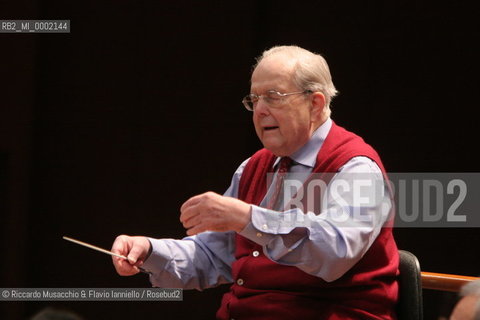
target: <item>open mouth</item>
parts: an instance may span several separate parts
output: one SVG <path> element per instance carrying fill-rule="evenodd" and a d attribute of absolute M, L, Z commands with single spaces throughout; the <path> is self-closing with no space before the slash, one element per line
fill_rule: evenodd
<path fill-rule="evenodd" d="M 278 126 L 266 126 L 268 127 L 264 127 L 265 132 L 266 131 L 270 131 L 273 130 L 278 129 Z"/>

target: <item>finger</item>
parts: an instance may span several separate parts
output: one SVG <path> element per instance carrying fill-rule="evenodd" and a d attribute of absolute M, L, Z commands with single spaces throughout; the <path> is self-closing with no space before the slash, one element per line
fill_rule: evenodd
<path fill-rule="evenodd" d="M 112 257 L 112 260 L 117 273 L 123 276 L 128 276 L 136 274 L 140 272 L 138 266 L 142 265 L 147 253 L 150 248 L 150 242 L 144 237 L 133 237 L 125 235 L 122 235 L 117 237 L 112 246 L 111 251 L 128 257 L 128 261 L 122 258 L 116 257 Z"/>
<path fill-rule="evenodd" d="M 116 257 L 112 257 L 114 266 L 118 274 L 122 276 L 128 276 L 136 274 L 140 272 L 138 268 L 136 266 L 132 266 L 129 262 L 124 259 Z"/>
<path fill-rule="evenodd" d="M 188 223 L 188 221 L 194 217 L 199 215 L 200 213 L 200 203 L 198 203 L 194 205 L 188 207 L 182 211 L 180 216 L 180 220 L 182 223 L 183 224 Z"/>
<path fill-rule="evenodd" d="M 133 240 L 133 245 L 127 257 L 128 258 L 128 262 L 133 265 L 137 263 L 138 261 L 142 261 L 145 259 L 148 252 L 150 248 L 150 243 L 146 238 L 142 237 L 135 237 L 134 242 Z"/>
<path fill-rule="evenodd" d="M 144 260 L 138 260 L 133 266 L 138 268 L 142 266 L 144 264 Z"/>
<path fill-rule="evenodd" d="M 192 197 L 183 203 L 180 209 L 181 212 L 185 211 L 186 209 L 190 207 L 198 204 L 201 200 L 203 196 L 203 194 L 199 194 L 201 195 L 197 195 L 193 197 Z"/>
<path fill-rule="evenodd" d="M 125 235 L 119 235 L 115 240 L 112 246 L 111 251 L 117 254 L 123 255 L 127 255 L 128 253 L 129 247 L 129 243 L 130 237 Z"/>
<path fill-rule="evenodd" d="M 197 225 L 187 230 L 186 234 L 189 236 L 192 236 L 198 234 L 202 232 L 207 231 L 203 225 Z"/>
<path fill-rule="evenodd" d="M 199 213 L 198 208 L 191 208 L 185 212 L 185 216 L 189 216 L 189 218 L 185 218 L 182 223 L 184 227 L 184 228 L 189 229 L 194 226 L 200 223 L 202 219 L 201 217 L 202 217 Z"/>

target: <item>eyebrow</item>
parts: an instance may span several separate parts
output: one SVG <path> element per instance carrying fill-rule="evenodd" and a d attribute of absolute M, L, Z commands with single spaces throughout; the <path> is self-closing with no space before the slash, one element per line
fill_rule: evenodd
<path fill-rule="evenodd" d="M 266 93 L 270 91 L 273 91 L 277 92 L 282 93 L 282 90 L 276 89 L 271 88 L 271 89 L 264 90 L 263 92 Z M 257 94 L 253 92 L 253 90 L 249 90 L 251 91 L 251 93 Z"/>

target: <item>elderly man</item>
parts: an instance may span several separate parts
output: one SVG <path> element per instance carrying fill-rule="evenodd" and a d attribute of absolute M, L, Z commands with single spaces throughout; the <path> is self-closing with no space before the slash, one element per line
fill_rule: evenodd
<path fill-rule="evenodd" d="M 251 78 L 251 92 L 242 100 L 245 107 L 252 112 L 256 133 L 265 147 L 241 164 L 234 175 L 230 186 L 223 196 L 210 191 L 193 197 L 182 204 L 180 220 L 190 236 L 181 240 L 118 236 L 111 251 L 127 256 L 129 261 L 114 258 L 115 268 L 120 275 L 137 274 L 140 266 L 151 273 L 150 280 L 154 286 L 193 289 L 203 289 L 233 282 L 229 292 L 225 294 L 217 314 L 219 319 L 394 319 L 398 288 L 396 278 L 398 267 L 398 252 L 391 230 L 392 203 L 385 179 L 386 175 L 378 154 L 358 136 L 336 125 L 330 118 L 330 103 L 336 93 L 326 61 L 319 55 L 295 46 L 283 46 L 270 48 L 259 57 Z M 355 189 L 360 176 L 366 174 L 368 182 Z M 313 183 L 321 189 L 308 188 Z M 299 185 L 288 181 L 302 181 Z M 292 194 L 291 186 L 298 186 Z"/>

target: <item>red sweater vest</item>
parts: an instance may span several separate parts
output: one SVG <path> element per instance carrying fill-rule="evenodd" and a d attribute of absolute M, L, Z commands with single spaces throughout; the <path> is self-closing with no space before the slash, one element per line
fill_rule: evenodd
<path fill-rule="evenodd" d="M 295 267 L 278 264 L 268 259 L 263 253 L 261 246 L 237 234 L 235 255 L 237 260 L 232 265 L 233 284 L 229 292 L 224 295 L 221 306 L 217 314 L 217 319 L 327 319 L 331 320 L 342 319 L 395 319 L 395 307 L 398 295 L 398 287 L 396 279 L 398 272 L 398 251 L 392 235 L 391 226 L 384 227 L 362 259 L 340 278 L 332 282 L 327 282 L 317 277 L 308 274 Z M 334 173 L 354 156 L 366 156 L 376 162 L 386 176 L 383 166 L 377 153 L 358 136 L 338 126 L 334 123 L 317 157 L 314 173 Z M 258 205 L 266 194 L 266 175 L 272 167 L 276 157 L 268 150 L 262 149 L 251 158 L 245 168 L 240 181 L 239 190 L 239 199 Z M 255 251 L 260 252 L 258 256 L 251 255 Z"/>

